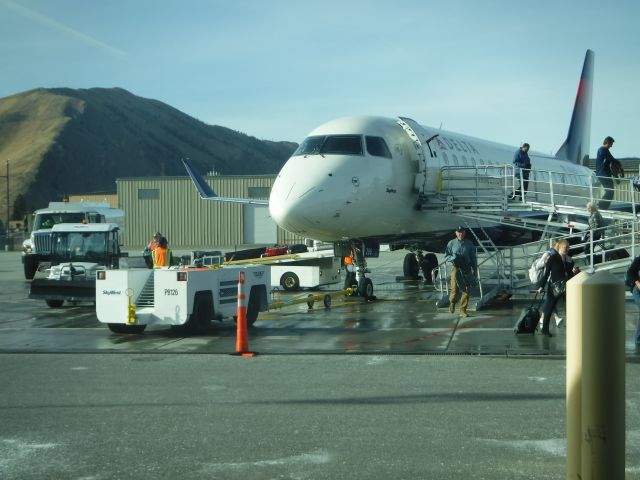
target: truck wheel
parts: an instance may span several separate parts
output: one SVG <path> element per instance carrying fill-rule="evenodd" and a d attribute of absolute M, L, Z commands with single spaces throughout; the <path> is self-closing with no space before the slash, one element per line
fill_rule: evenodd
<path fill-rule="evenodd" d="M 287 272 L 282 275 L 280 282 L 283 288 L 287 291 L 295 291 L 299 290 L 300 286 L 299 277 L 295 273 L 291 272 Z"/>
<path fill-rule="evenodd" d="M 246 316 L 247 320 L 247 325 L 252 326 L 256 322 L 259 311 L 260 305 L 260 300 L 258 292 L 252 292 L 248 303 Z"/>
<path fill-rule="evenodd" d="M 59 308 L 63 306 L 64 300 L 51 300 L 47 299 L 46 301 L 45 299 L 46 304 L 51 308 Z"/>
<path fill-rule="evenodd" d="M 126 334 L 141 334 L 145 329 L 147 325 L 129 325 L 123 324 L 107 323 L 108 327 L 113 333 Z"/>
<path fill-rule="evenodd" d="M 207 295 L 196 294 L 193 311 L 185 325 L 186 328 L 189 333 L 198 334 L 203 334 L 207 332 L 210 326 L 213 313 L 213 306 L 211 298 Z"/>
<path fill-rule="evenodd" d="M 38 258 L 34 258 L 33 256 L 25 256 L 24 259 L 23 267 L 25 279 L 31 280 L 34 277 L 38 267 Z"/>

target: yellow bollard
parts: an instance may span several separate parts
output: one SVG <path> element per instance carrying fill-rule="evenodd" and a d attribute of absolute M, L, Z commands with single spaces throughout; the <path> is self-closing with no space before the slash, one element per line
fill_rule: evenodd
<path fill-rule="evenodd" d="M 137 325 L 136 309 L 136 305 L 132 303 L 132 299 L 133 291 L 130 287 L 125 292 L 128 298 L 128 308 L 127 325 Z"/>
<path fill-rule="evenodd" d="M 581 480 L 609 480 L 624 479 L 625 475 L 625 354 L 624 350 L 625 338 L 625 302 L 623 282 L 608 272 L 602 271 L 596 273 L 582 283 L 582 345 L 583 349 L 582 406 Z"/>
<path fill-rule="evenodd" d="M 571 480 L 581 480 L 581 447 L 582 437 L 581 433 L 582 405 L 582 371 L 583 367 L 582 346 L 582 325 L 584 300 L 583 295 L 583 285 L 590 277 L 588 273 L 582 272 L 567 282 L 566 297 L 566 311 L 567 315 L 566 332 L 566 395 L 567 435 L 567 472 L 566 479 Z"/>

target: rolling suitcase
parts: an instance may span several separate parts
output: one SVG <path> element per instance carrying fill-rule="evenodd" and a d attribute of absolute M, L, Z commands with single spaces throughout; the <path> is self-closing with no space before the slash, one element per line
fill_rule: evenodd
<path fill-rule="evenodd" d="M 540 317 L 540 312 L 538 307 L 536 304 L 538 294 L 537 292 L 530 306 L 523 309 L 514 327 L 514 332 L 516 335 L 521 334 L 534 334 L 538 325 Z M 540 301 L 541 302 L 544 297 L 544 292 Z"/>

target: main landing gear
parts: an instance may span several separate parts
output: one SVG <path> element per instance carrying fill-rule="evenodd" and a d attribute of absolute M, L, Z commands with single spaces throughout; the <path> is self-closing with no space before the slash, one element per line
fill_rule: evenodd
<path fill-rule="evenodd" d="M 431 284 L 435 280 L 432 275 L 433 271 L 438 265 L 438 261 L 436 255 L 432 253 L 423 254 L 422 250 L 416 249 L 411 249 L 410 252 L 405 255 L 403 263 L 403 274 L 406 279 L 418 280 L 420 271 L 422 271 L 425 283 Z"/>

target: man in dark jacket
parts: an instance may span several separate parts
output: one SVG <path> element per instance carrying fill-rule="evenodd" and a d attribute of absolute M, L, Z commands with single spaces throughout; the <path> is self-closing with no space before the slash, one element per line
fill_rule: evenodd
<path fill-rule="evenodd" d="M 514 195 L 512 197 L 512 200 L 521 195 L 525 195 L 528 188 L 530 170 L 531 168 L 531 162 L 528 153 L 530 146 L 528 143 L 524 143 L 516 152 L 513 159 L 515 180 L 516 183 Z M 520 176 L 522 179 L 522 185 L 521 183 Z M 521 193 L 521 185 L 523 190 Z"/>
<path fill-rule="evenodd" d="M 632 296 L 637 307 L 640 309 L 640 256 L 637 256 L 633 261 L 626 273 L 626 284 L 631 290 Z M 640 345 L 640 318 L 639 318 L 636 329 L 635 338 L 636 345 Z"/>
<path fill-rule="evenodd" d="M 613 157 L 609 150 L 613 146 L 614 140 L 612 137 L 608 136 L 604 140 L 602 146 L 597 150 L 596 165 L 596 174 L 599 178 L 599 180 L 605 190 L 602 198 L 599 203 L 599 208 L 604 210 L 608 209 L 614 194 L 612 175 L 612 167 L 613 163 L 619 162 Z"/>

